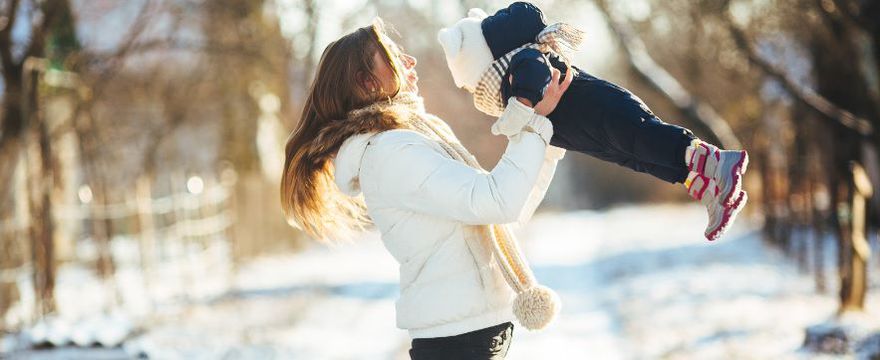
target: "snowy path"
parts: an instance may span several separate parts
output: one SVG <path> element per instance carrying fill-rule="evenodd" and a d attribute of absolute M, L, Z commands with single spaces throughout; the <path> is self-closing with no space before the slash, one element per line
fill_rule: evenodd
<path fill-rule="evenodd" d="M 725 239 L 710 244 L 700 237 L 705 215 L 699 207 L 655 206 L 623 208 L 601 213 L 587 212 L 538 215 L 520 232 L 525 251 L 541 282 L 557 290 L 564 301 L 561 317 L 545 331 L 532 333 L 517 327 L 508 359 L 516 360 L 572 358 L 619 359 L 665 358 L 676 359 L 757 359 L 806 358 L 798 352 L 805 327 L 825 320 L 837 308 L 833 295 L 815 295 L 811 278 L 798 274 L 793 265 L 774 250 L 764 247 L 756 234 L 741 222 Z M 299 254 L 262 259 L 242 268 L 236 280 L 239 290 L 218 299 L 169 313 L 155 320 L 145 335 L 125 345 L 130 354 L 142 349 L 153 358 L 166 358 L 405 359 L 409 340 L 405 332 L 394 328 L 397 265 L 385 251 L 375 233 L 365 239 L 332 249 L 316 247 Z M 880 309 L 880 297 L 875 290 L 869 298 L 869 308 Z"/>
<path fill-rule="evenodd" d="M 575 358 L 616 358 L 771 359 L 804 357 L 798 353 L 805 327 L 824 321 L 836 308 L 834 297 L 815 295 L 811 278 L 798 274 L 793 266 L 777 252 L 764 246 L 757 235 L 743 226 L 734 229 L 725 239 L 712 243 L 701 240 L 695 229 L 703 220 L 700 208 L 653 207 L 621 209 L 604 214 L 574 213 L 538 218 L 526 229 L 529 240 L 526 251 L 537 267 L 537 277 L 561 293 L 565 307 L 560 321 L 547 331 L 540 333 L 519 332 L 510 359 L 533 359 L 553 351 L 553 344 Z M 868 306 L 876 309 L 880 302 L 875 292 Z M 535 237 L 544 233 L 542 241 Z"/>

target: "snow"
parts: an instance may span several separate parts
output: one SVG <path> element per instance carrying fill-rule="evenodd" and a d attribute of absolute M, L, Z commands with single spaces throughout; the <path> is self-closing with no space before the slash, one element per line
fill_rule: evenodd
<path fill-rule="evenodd" d="M 557 353 L 607 359 L 626 358 L 796 358 L 807 326 L 823 321 L 837 309 L 834 297 L 815 295 L 812 279 L 798 274 L 791 262 L 775 250 L 765 247 L 756 231 L 742 219 L 725 238 L 715 242 L 704 241 L 697 230 L 706 217 L 698 207 L 657 206 L 646 208 L 623 208 L 603 214 L 586 212 L 537 217 L 523 232 L 527 237 L 526 251 L 540 281 L 560 292 L 565 307 L 558 322 L 542 333 L 518 332 L 511 349 L 509 359 L 529 359 L 553 354 L 553 343 L 565 344 Z M 879 306 L 876 291 L 869 300 L 869 309 Z"/>
<path fill-rule="evenodd" d="M 761 241 L 755 225 L 743 217 L 724 239 L 707 243 L 701 236 L 706 214 L 697 206 L 668 205 L 620 208 L 605 212 L 540 213 L 518 232 L 526 254 L 540 282 L 558 291 L 564 304 L 559 318 L 544 331 L 529 332 L 517 326 L 507 359 L 597 358 L 602 359 L 658 358 L 747 358 L 799 359 L 817 356 L 801 349 L 805 328 L 828 321 L 837 309 L 835 294 L 816 294 L 812 278 L 798 272 L 792 261 Z M 138 318 L 144 333 L 125 342 L 115 353 L 166 359 L 263 358 L 322 359 L 406 359 L 410 340 L 404 331 L 395 328 L 394 301 L 397 294 L 397 264 L 385 250 L 376 234 L 371 232 L 358 241 L 330 248 L 317 245 L 299 253 L 262 258 L 241 266 L 232 277 L 232 290 L 213 296 L 194 297 L 183 306 L 160 307 L 149 317 Z M 80 355 L 68 347 L 55 350 L 21 351 L 13 354 L 38 358 L 88 358 L 106 356 L 102 353 Z M 880 325 L 876 312 L 880 307 L 880 296 L 875 288 L 869 295 L 864 323 Z"/>

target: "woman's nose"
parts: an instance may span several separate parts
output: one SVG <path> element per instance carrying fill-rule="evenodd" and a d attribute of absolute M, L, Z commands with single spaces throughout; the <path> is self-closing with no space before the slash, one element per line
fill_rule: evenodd
<path fill-rule="evenodd" d="M 415 67 L 417 62 L 416 58 L 412 56 L 405 54 L 401 54 L 402 61 L 407 69 L 411 69 Z"/>

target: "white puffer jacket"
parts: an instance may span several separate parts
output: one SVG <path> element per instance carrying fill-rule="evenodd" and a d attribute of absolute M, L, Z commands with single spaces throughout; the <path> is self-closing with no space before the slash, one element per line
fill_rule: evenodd
<path fill-rule="evenodd" d="M 524 222 L 530 217 L 543 197 L 564 150 L 547 145 L 553 130 L 548 119 L 533 113 L 532 109 L 513 100 L 497 122 L 506 125 L 509 143 L 500 161 L 489 174 L 452 159 L 437 142 L 411 130 L 391 130 L 375 134 L 355 135 L 345 141 L 334 159 L 335 182 L 344 193 L 354 197 L 362 192 L 371 218 L 380 231 L 384 245 L 400 265 L 400 297 L 397 302 L 397 327 L 408 330 L 412 338 L 451 336 L 499 324 L 513 319 L 510 309 L 513 293 L 488 249 L 470 249 L 465 239 L 478 236 L 475 224 Z"/>

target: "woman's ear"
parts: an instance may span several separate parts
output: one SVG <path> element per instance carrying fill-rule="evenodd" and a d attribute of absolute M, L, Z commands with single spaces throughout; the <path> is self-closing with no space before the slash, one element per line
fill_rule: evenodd
<path fill-rule="evenodd" d="M 363 71 L 359 71 L 356 75 L 356 79 L 360 87 L 369 93 L 370 92 L 375 92 L 379 86 L 376 82 L 375 78 L 369 74 Z"/>

